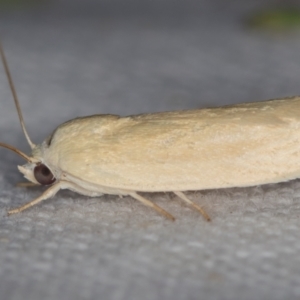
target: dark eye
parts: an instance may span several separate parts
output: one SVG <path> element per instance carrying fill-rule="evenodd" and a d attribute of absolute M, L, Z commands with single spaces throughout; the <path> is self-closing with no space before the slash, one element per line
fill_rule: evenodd
<path fill-rule="evenodd" d="M 49 185 L 53 183 L 56 180 L 49 168 L 43 164 L 38 164 L 34 169 L 34 174 L 36 181 L 42 185 Z"/>

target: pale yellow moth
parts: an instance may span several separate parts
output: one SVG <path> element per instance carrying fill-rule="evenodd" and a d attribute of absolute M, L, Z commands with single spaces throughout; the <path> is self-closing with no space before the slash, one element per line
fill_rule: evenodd
<path fill-rule="evenodd" d="M 61 189 L 69 189 L 78 193 L 94 197 L 106 194 L 129 195 L 173 221 L 174 217 L 163 209 L 139 194 L 139 192 L 171 192 L 196 209 L 208 220 L 210 219 L 204 210 L 185 196 L 184 191 L 251 186 L 284 181 L 299 178 L 300 172 L 300 97 L 287 98 L 254 103 L 248 103 L 217 108 L 145 114 L 123 117 L 115 115 L 95 115 L 73 119 L 59 126 L 39 146 L 32 143 L 26 130 L 19 104 L 1 45 L 0 47 L 1 56 L 12 91 L 23 131 L 33 153 L 28 156 L 12 146 L 2 143 L 0 145 L 15 152 L 27 160 L 26 164 L 17 168 L 31 183 L 51 186 L 42 195 L 30 202 L 16 209 L 10 210 L 9 214 L 17 213 L 53 196 Z"/>

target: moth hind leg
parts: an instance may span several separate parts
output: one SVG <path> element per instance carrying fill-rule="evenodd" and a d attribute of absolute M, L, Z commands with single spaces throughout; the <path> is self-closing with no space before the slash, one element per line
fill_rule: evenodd
<path fill-rule="evenodd" d="M 154 209 L 160 214 L 169 219 L 173 221 L 175 221 L 175 218 L 169 213 L 156 204 L 145 198 L 135 192 L 131 192 L 133 193 L 128 194 L 132 197 L 145 205 Z"/>
<path fill-rule="evenodd" d="M 211 221 L 211 220 L 210 216 L 206 213 L 204 209 L 195 203 L 193 202 L 189 199 L 187 197 L 185 194 L 179 191 L 174 191 L 172 192 L 185 202 L 189 205 L 193 207 L 195 209 L 202 214 L 202 215 L 207 221 Z"/>

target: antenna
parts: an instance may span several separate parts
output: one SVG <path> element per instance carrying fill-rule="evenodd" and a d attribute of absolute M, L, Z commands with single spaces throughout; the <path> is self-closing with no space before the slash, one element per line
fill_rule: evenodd
<path fill-rule="evenodd" d="M 28 156 L 18 149 L 10 145 L 3 143 L 0 142 L 0 147 L 2 147 L 10 150 L 14 152 L 29 162 L 33 162 L 33 160 Z"/>
<path fill-rule="evenodd" d="M 31 140 L 26 129 L 23 118 L 20 106 L 16 92 L 11 75 L 8 66 L 2 46 L 1 41 L 0 44 L 0 53 L 2 61 L 8 80 L 10 86 L 14 101 L 18 114 L 20 123 L 26 139 L 31 149 L 35 149 L 35 145 Z M 3 147 L 10 149 L 15 152 L 19 154 L 21 153 L 14 150 L 16 150 L 16 149 L 10 146 L 11 147 L 5 147 L 8 145 L 3 146 L 2 144 Z M 24 155 L 25 154 L 20 155 L 24 158 L 28 160 Z"/>

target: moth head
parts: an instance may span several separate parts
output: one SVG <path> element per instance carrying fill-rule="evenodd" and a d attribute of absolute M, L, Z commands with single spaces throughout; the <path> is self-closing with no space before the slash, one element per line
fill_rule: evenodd
<path fill-rule="evenodd" d="M 0 147 L 3 147 L 8 149 L 16 153 L 27 161 L 27 163 L 26 164 L 22 166 L 18 166 L 19 171 L 23 174 L 25 178 L 34 183 L 42 185 L 49 185 L 53 184 L 56 180 L 56 179 L 49 167 L 45 164 L 39 159 L 34 157 L 36 156 L 31 157 L 27 155 L 18 149 L 10 145 L 4 143 L 0 143 Z"/>
<path fill-rule="evenodd" d="M 38 163 L 28 163 L 22 166 L 18 166 L 19 171 L 23 174 L 25 178 L 34 183 L 42 185 L 49 185 L 53 184 L 56 180 L 56 179 L 51 170 L 44 164 L 40 162 Z"/>

